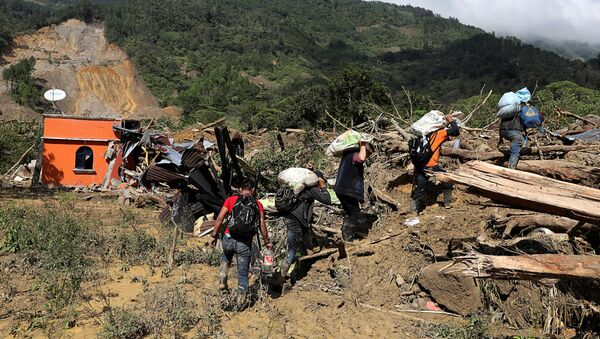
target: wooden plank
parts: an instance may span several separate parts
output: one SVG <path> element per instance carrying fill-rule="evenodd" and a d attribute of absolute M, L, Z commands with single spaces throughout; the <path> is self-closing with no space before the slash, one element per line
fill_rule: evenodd
<path fill-rule="evenodd" d="M 491 198 L 508 204 L 551 214 L 563 216 L 584 222 L 596 223 L 600 221 L 600 190 L 573 184 L 525 172 L 497 166 L 478 161 L 474 161 L 463 165 L 457 171 L 445 173 L 433 173 L 441 181 L 465 185 L 473 188 Z"/>
<path fill-rule="evenodd" d="M 447 272 L 460 272 L 473 277 L 484 278 L 519 280 L 562 279 L 579 279 L 583 278 L 592 279 L 600 279 L 600 256 L 592 255 L 574 255 L 544 254 L 521 256 L 499 256 L 483 255 L 475 252 L 474 254 L 455 258 L 453 263 L 442 270 L 442 273 Z"/>

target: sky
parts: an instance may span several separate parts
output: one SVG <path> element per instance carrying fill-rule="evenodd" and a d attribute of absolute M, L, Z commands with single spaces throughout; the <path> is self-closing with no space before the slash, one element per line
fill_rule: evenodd
<path fill-rule="evenodd" d="M 383 0 L 381 1 L 399 4 L 407 4 L 428 9 L 444 17 L 454 17 L 463 23 L 481 28 L 489 32 L 494 32 L 498 35 L 510 35 L 526 40 L 540 37 L 556 41 L 567 40 L 572 40 L 594 44 L 600 44 L 600 0 L 528 0 L 524 1 L 506 0 Z"/>

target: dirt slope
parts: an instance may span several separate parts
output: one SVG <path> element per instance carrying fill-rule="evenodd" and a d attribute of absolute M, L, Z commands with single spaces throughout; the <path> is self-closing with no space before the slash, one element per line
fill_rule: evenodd
<path fill-rule="evenodd" d="M 11 55 L 4 57 L 10 65 L 28 57 L 33 57 L 37 60 L 34 76 L 44 80 L 47 88 L 59 88 L 67 91 L 67 98 L 56 105 L 67 114 L 94 116 L 157 117 L 166 115 L 175 118 L 174 113 L 178 110 L 164 110 L 159 107 L 159 102 L 147 89 L 142 81 L 137 75 L 134 67 L 123 50 L 107 41 L 104 34 L 104 28 L 100 25 L 89 25 L 77 20 L 70 20 L 61 24 L 43 28 L 32 34 L 20 36 L 15 39 L 16 47 Z M 32 112 L 8 106 L 4 111 L 4 119 L 11 117 L 32 116 Z M 7 102 L 8 93 L 4 83 L 0 88 L 0 103 Z"/>

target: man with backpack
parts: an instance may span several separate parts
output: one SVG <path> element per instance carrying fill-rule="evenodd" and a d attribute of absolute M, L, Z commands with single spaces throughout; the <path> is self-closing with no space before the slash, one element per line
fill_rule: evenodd
<path fill-rule="evenodd" d="M 312 243 L 310 235 L 310 227 L 313 215 L 313 207 L 315 200 L 327 205 L 331 205 L 331 198 L 329 193 L 326 188 L 326 181 L 322 173 L 318 171 L 313 171 L 319 178 L 318 187 L 311 187 L 305 189 L 297 195 L 293 195 L 291 189 L 286 186 L 281 188 L 276 197 L 276 208 L 282 215 L 284 219 L 287 231 L 287 255 L 281 266 L 281 274 L 284 278 L 287 277 L 289 269 L 296 260 L 299 253 L 303 252 L 304 248 Z"/>
<path fill-rule="evenodd" d="M 516 169 L 520 156 L 521 149 L 527 142 L 527 129 L 537 127 L 543 135 L 544 131 L 542 125 L 544 121 L 544 114 L 535 107 L 528 104 L 521 106 L 521 108 L 512 117 L 501 119 L 500 130 L 499 134 L 500 138 L 499 143 L 502 143 L 503 139 L 508 139 L 511 143 L 509 149 L 509 153 L 508 168 Z"/>
<path fill-rule="evenodd" d="M 253 236 L 257 234 L 257 228 L 259 228 L 265 245 L 268 249 L 272 249 L 265 223 L 263 205 L 254 197 L 255 191 L 254 184 L 250 179 L 246 179 L 242 182 L 240 194 L 227 198 L 215 222 L 211 246 L 215 247 L 223 224 L 226 217 L 230 217 L 226 223 L 225 229 L 221 237 L 223 253 L 221 256 L 220 277 L 220 289 L 224 290 L 228 290 L 227 279 L 228 271 L 234 255 L 236 256 L 238 279 L 238 301 L 240 304 L 244 301 L 249 284 L 248 278 L 251 255 Z"/>
<path fill-rule="evenodd" d="M 500 129 L 499 132 L 500 138 L 499 142 L 501 143 L 503 139 L 510 140 L 508 167 L 515 170 L 520 157 L 520 153 L 521 149 L 525 143 L 525 139 L 523 135 L 523 130 L 520 118 L 519 117 L 519 111 L 512 117 L 501 119 Z"/>
<path fill-rule="evenodd" d="M 451 139 L 451 137 L 458 136 L 460 131 L 456 122 L 451 115 L 446 115 L 446 120 L 449 124 L 449 128 L 443 128 L 433 132 L 429 135 L 412 139 L 410 143 L 411 157 L 414 167 L 413 187 L 411 195 L 411 211 L 418 213 L 423 207 L 427 192 L 427 187 L 429 180 L 426 171 L 444 171 L 439 165 L 440 150 L 443 143 Z M 448 208 L 452 200 L 452 186 L 445 183 L 442 187 L 444 195 L 444 206 Z"/>
<path fill-rule="evenodd" d="M 345 241 L 353 240 L 360 231 L 366 227 L 365 222 L 365 217 L 361 212 L 360 207 L 360 203 L 364 201 L 364 163 L 373 152 L 372 144 L 363 141 L 359 143 L 359 150 L 348 152 L 342 156 L 338 169 L 336 182 L 334 190 L 347 216 L 342 227 L 342 236 Z"/>

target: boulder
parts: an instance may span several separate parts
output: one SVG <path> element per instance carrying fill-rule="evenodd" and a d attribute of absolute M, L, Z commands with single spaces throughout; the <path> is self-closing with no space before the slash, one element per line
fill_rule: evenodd
<path fill-rule="evenodd" d="M 480 289 L 476 284 L 473 278 L 460 273 L 440 273 L 439 271 L 449 264 L 446 262 L 438 262 L 424 268 L 419 278 L 419 284 L 430 293 L 434 300 L 448 310 L 466 316 L 472 314 L 484 306 Z"/>

